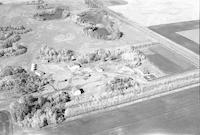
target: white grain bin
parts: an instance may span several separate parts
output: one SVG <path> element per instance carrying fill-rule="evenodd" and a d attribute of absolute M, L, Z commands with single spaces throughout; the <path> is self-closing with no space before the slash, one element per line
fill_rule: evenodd
<path fill-rule="evenodd" d="M 33 63 L 31 65 L 31 71 L 33 71 L 37 70 L 37 64 Z"/>

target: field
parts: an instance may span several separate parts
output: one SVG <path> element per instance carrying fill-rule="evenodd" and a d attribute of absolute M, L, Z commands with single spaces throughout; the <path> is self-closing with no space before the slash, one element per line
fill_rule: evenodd
<path fill-rule="evenodd" d="M 181 46 L 186 48 L 197 54 L 199 54 L 199 20 L 193 20 L 195 21 L 190 21 L 175 23 L 168 24 L 164 24 L 152 26 L 148 27 L 152 30 L 177 43 L 181 45 Z"/>
<path fill-rule="evenodd" d="M 187 71 L 194 69 L 195 69 L 195 66 L 190 63 L 190 62 L 185 59 L 180 55 L 173 52 L 166 48 L 159 46 L 152 46 L 154 47 L 150 47 L 149 49 L 152 53 L 146 56 L 150 58 L 150 62 L 151 61 L 157 66 L 164 72 L 167 74 L 175 74 Z"/>
<path fill-rule="evenodd" d="M 184 0 L 178 0 L 174 1 L 168 0 L 163 1 L 153 0 L 149 0 L 148 2 L 144 0 L 139 0 L 141 1 L 135 0 L 125 0 L 129 3 L 125 5 L 110 6 L 109 8 L 116 12 L 118 12 L 122 14 L 126 17 L 135 22 L 143 26 L 149 26 L 162 24 L 166 24 L 180 22 L 194 20 L 199 20 L 199 13 L 198 15 L 199 7 L 195 5 L 199 5 L 199 1 L 197 0 L 190 0 L 192 1 Z"/>

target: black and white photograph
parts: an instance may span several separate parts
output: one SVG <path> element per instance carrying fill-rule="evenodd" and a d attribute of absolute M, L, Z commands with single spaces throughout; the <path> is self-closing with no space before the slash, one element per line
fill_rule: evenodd
<path fill-rule="evenodd" d="M 200 135 L 200 29 L 200 0 L 0 0 L 0 135 Z"/>

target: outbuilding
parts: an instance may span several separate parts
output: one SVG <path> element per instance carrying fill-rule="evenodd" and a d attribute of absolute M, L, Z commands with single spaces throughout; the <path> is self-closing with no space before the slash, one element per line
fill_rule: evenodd
<path fill-rule="evenodd" d="M 84 90 L 82 88 L 78 89 L 79 88 L 74 88 L 74 90 L 73 88 L 71 92 L 73 96 L 77 96 L 83 94 L 84 92 Z"/>

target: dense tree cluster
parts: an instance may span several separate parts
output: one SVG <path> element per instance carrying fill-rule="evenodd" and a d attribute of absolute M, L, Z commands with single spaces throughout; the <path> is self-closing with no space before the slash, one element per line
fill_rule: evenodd
<path fill-rule="evenodd" d="M 103 7 L 103 3 L 101 1 L 97 0 L 84 0 L 85 4 L 88 5 L 89 8 L 99 8 Z"/>
<path fill-rule="evenodd" d="M 12 91 L 17 93 L 18 94 L 25 94 L 32 93 L 40 91 L 42 91 L 44 87 L 48 82 L 47 78 L 43 78 L 38 76 L 31 72 L 27 72 L 26 70 L 21 67 L 16 67 L 8 66 L 4 68 L 3 68 L 0 73 L 0 91 L 5 92 L 12 90 Z"/>
<path fill-rule="evenodd" d="M 46 3 L 42 3 L 44 4 L 39 4 L 35 7 L 38 9 L 49 9 L 53 8 L 53 7 Z"/>
<path fill-rule="evenodd" d="M 92 9 L 83 12 L 79 14 L 78 15 L 76 22 L 77 23 L 84 26 L 83 32 L 87 35 L 93 38 L 100 39 L 109 40 L 113 40 L 120 39 L 123 35 L 122 31 L 121 33 L 116 23 L 112 18 L 105 10 L 101 9 Z"/>
<path fill-rule="evenodd" d="M 93 25 L 102 24 L 104 25 L 108 23 L 108 19 L 109 15 L 108 14 L 105 10 L 101 9 L 90 9 L 86 11 L 84 11 L 82 12 L 77 15 L 78 16 L 77 20 L 77 24 L 78 23 L 82 25 L 88 24 L 89 25 Z"/>
<path fill-rule="evenodd" d="M 34 74 L 30 73 L 21 73 L 23 74 L 18 74 L 14 76 L 13 77 L 15 81 L 15 89 L 17 89 L 20 93 L 24 94 L 38 92 L 38 91 L 42 91 L 43 90 L 44 82 L 43 84 L 43 79 L 40 77 Z"/>
<path fill-rule="evenodd" d="M 2 32 L 0 34 L 0 40 L 5 40 L 9 38 L 9 37 L 13 35 L 13 31 L 10 31 L 6 33 Z"/>
<path fill-rule="evenodd" d="M 19 66 L 15 67 L 11 66 L 8 66 L 4 67 L 2 70 L 1 68 L 0 74 L 0 78 L 2 78 L 8 76 L 19 74 L 23 73 L 27 73 L 27 71 L 21 67 Z"/>
<path fill-rule="evenodd" d="M 136 67 L 140 66 L 142 63 L 142 62 L 146 60 L 146 56 L 140 51 L 136 49 L 133 47 L 132 47 L 128 50 L 126 49 L 121 55 L 121 59 L 126 62 L 127 62 L 129 66 L 133 68 Z"/>
<path fill-rule="evenodd" d="M 0 31 L 6 32 L 9 31 L 13 31 L 13 33 L 18 34 L 17 32 L 21 32 L 21 34 L 24 34 L 32 30 L 30 29 L 25 28 L 25 26 L 21 25 L 17 26 L 13 26 L 9 25 L 10 26 L 2 26 L 0 27 Z"/>
<path fill-rule="evenodd" d="M 135 49 L 134 48 L 134 47 L 122 49 L 118 48 L 119 49 L 111 49 L 113 50 L 105 49 L 98 49 L 90 52 L 84 53 L 74 52 L 76 51 L 66 49 L 58 50 L 53 49 L 55 48 L 52 48 L 45 46 L 40 49 L 40 54 L 39 59 L 49 62 L 76 62 L 82 64 L 86 64 L 95 62 L 100 61 L 107 61 L 112 60 L 110 61 L 117 60 L 122 60 L 129 61 L 130 64 L 132 64 L 132 66 L 140 65 L 143 59 L 144 60 L 146 56 L 139 51 Z"/>
<path fill-rule="evenodd" d="M 139 89 L 139 83 L 134 80 L 133 78 L 127 77 L 115 77 L 114 79 L 110 81 L 106 84 L 107 88 L 107 91 L 118 92 L 122 92 L 123 94 L 123 91 L 129 88 L 134 88 L 138 87 Z"/>
<path fill-rule="evenodd" d="M 30 5 L 37 5 L 44 4 L 44 0 L 32 0 L 34 1 L 29 1 L 25 4 Z"/>
<path fill-rule="evenodd" d="M 21 45 L 16 45 L 18 46 L 6 48 L 4 49 L 0 49 L 0 57 L 4 57 L 3 56 L 7 57 L 11 56 L 15 56 L 23 54 L 27 52 L 27 48 Z"/>
<path fill-rule="evenodd" d="M 16 122 L 20 125 L 26 127 L 30 127 L 39 128 L 52 124 L 56 124 L 61 122 L 65 120 L 65 113 L 66 109 L 65 104 L 71 100 L 69 95 L 67 92 L 61 91 L 63 92 L 58 92 L 48 96 L 38 96 L 40 97 L 28 96 L 23 97 L 17 102 L 16 102 L 11 106 L 13 114 L 13 117 L 15 121 Z"/>
<path fill-rule="evenodd" d="M 22 38 L 18 35 L 14 35 L 13 37 L 4 41 L 0 47 L 0 49 L 3 48 L 3 49 L 8 48 L 13 46 L 13 43 L 19 42 L 18 41 Z"/>
<path fill-rule="evenodd" d="M 112 50 L 112 51 L 104 49 L 99 49 L 92 51 L 94 52 L 82 53 L 76 52 L 72 50 L 65 49 L 59 50 L 58 51 L 52 48 L 45 46 L 40 49 L 40 54 L 39 59 L 49 62 L 76 62 L 81 64 L 85 64 L 94 62 L 101 61 L 115 60 L 120 58 L 121 52 L 118 50 Z"/>
<path fill-rule="evenodd" d="M 84 64 L 91 63 L 99 61 L 102 61 L 115 60 L 120 58 L 120 52 L 118 52 L 114 50 L 110 51 L 112 50 L 100 49 L 96 49 L 98 50 L 95 50 L 92 52 L 85 53 L 80 55 L 78 55 L 77 60 L 79 63 Z"/>
<path fill-rule="evenodd" d="M 39 58 L 48 62 L 63 62 L 70 61 L 74 60 L 76 56 L 74 55 L 76 55 L 74 51 L 72 50 L 65 49 L 59 50 L 58 51 L 53 48 L 52 48 L 45 46 L 40 49 L 40 54 Z"/>
<path fill-rule="evenodd" d="M 31 29 L 26 29 L 23 25 L 17 26 L 13 26 L 9 25 L 11 26 L 0 27 L 0 41 L 3 41 L 1 42 L 0 43 L 0 57 L 7 56 L 14 56 L 26 53 L 27 52 L 27 48 L 24 46 L 17 44 L 18 41 L 21 40 L 21 36 L 19 35 L 27 33 L 31 31 Z"/>
<path fill-rule="evenodd" d="M 122 37 L 123 33 L 118 31 L 119 30 L 115 31 L 111 31 L 113 32 L 107 31 L 109 30 L 104 27 L 103 28 L 99 27 L 87 27 L 83 29 L 83 32 L 90 37 L 97 39 L 112 40 L 120 39 Z"/>
<path fill-rule="evenodd" d="M 70 15 L 70 12 L 68 8 L 58 7 L 54 7 L 56 8 L 52 8 L 47 10 L 47 9 L 40 12 L 35 13 L 33 16 L 33 18 L 40 21 L 51 20 L 59 19 L 67 17 Z"/>

